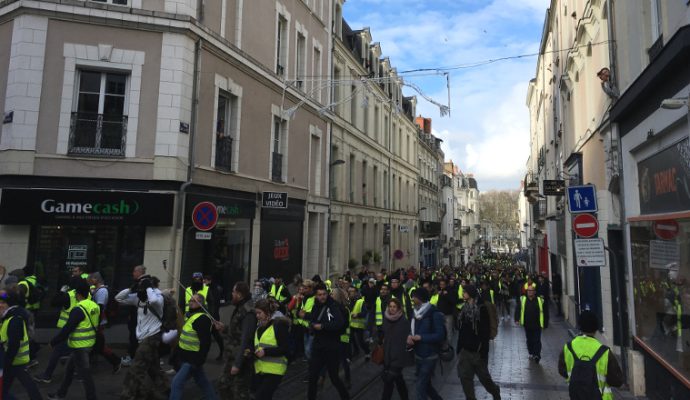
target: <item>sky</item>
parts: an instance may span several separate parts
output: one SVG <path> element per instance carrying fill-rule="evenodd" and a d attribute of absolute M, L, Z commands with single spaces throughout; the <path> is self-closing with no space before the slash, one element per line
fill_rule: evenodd
<path fill-rule="evenodd" d="M 369 26 L 374 42 L 380 43 L 384 57 L 388 57 L 404 79 L 418 85 L 423 93 L 438 103 L 447 104 L 448 96 L 445 77 L 441 75 L 413 76 L 418 74 L 401 72 L 415 69 L 466 66 L 498 58 L 538 53 L 543 23 L 550 0 L 347 0 L 343 9 L 345 19 L 354 31 Z M 417 114 L 432 118 L 433 134 L 442 139 L 446 160 L 452 160 L 465 173 L 473 173 L 481 191 L 512 189 L 519 189 L 520 181 L 524 178 L 529 150 L 529 113 L 526 103 L 528 83 L 535 76 L 537 57 L 530 56 L 450 71 L 450 117 L 441 117 L 437 106 L 425 100 L 418 94 Z M 411 88 L 404 88 L 404 95 L 416 94 Z"/>

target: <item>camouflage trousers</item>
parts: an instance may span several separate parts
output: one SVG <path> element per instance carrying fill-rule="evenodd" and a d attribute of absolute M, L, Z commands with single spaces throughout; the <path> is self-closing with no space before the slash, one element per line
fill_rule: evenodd
<path fill-rule="evenodd" d="M 123 382 L 123 390 L 120 396 L 121 400 L 164 400 L 168 398 L 166 391 L 169 387 L 167 378 L 162 371 L 160 367 L 159 347 L 161 340 L 161 335 L 157 334 L 141 341 L 138 346 L 131 365 L 128 369 Z"/>
<path fill-rule="evenodd" d="M 234 359 L 231 353 L 225 355 L 230 357 L 226 358 L 222 374 L 218 381 L 217 386 L 219 398 L 221 400 L 246 400 L 250 399 L 251 378 L 251 369 L 248 362 L 240 369 L 240 373 L 236 375 L 231 375 L 230 373 Z"/>

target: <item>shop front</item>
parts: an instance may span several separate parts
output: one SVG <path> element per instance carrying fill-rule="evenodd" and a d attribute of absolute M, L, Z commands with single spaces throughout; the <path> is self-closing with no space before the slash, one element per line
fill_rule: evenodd
<path fill-rule="evenodd" d="M 0 225 L 29 226 L 28 253 L 25 258 L 27 265 L 33 266 L 39 281 L 47 290 L 37 317 L 39 327 L 53 325 L 57 309 L 50 304 L 54 296 L 68 281 L 72 267 L 78 267 L 84 272 L 100 272 L 108 286 L 115 288 L 127 287 L 131 282 L 132 267 L 143 263 L 147 227 L 163 227 L 172 225 L 174 194 L 118 191 L 55 190 L 27 189 L 3 189 L 0 201 Z M 24 265 L 8 266 L 9 272 Z M 28 239 L 16 237 L 17 242 L 24 242 Z"/>
<path fill-rule="evenodd" d="M 636 164 L 639 175 L 639 194 L 640 216 L 629 218 L 633 287 L 633 293 L 635 301 L 635 330 L 634 345 L 645 354 L 645 364 L 646 376 L 653 379 L 647 379 L 647 393 L 665 394 L 673 398 L 688 398 L 690 383 L 690 210 L 690 144 L 687 137 Z M 669 379 L 668 371 L 676 379 Z"/>
<path fill-rule="evenodd" d="M 218 195 L 188 194 L 186 198 L 182 261 L 180 280 L 185 286 L 189 286 L 194 272 L 199 272 L 212 277 L 214 282 L 223 288 L 223 293 L 227 296 L 237 281 L 248 281 L 251 259 L 252 225 L 256 209 L 254 200 L 249 197 L 253 194 L 238 193 Z"/>
<path fill-rule="evenodd" d="M 303 235 L 303 229 L 305 214 L 305 201 L 296 199 L 289 199 L 286 208 L 272 208 L 266 207 L 262 208 L 259 265 L 258 278 L 282 277 L 285 282 L 291 282 L 294 275 L 302 273 Z"/>

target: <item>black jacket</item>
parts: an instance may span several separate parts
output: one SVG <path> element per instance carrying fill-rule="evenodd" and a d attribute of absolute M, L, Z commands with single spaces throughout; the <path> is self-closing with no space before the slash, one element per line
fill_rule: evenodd
<path fill-rule="evenodd" d="M 461 318 L 462 312 L 458 317 L 459 319 L 458 324 L 460 328 L 458 336 L 457 351 L 464 350 L 471 352 L 478 352 L 484 357 L 488 356 L 490 336 L 490 330 L 489 315 L 485 305 L 483 304 L 478 304 L 479 310 L 479 319 L 475 331 L 473 322 L 467 318 Z"/>
<path fill-rule="evenodd" d="M 195 330 L 198 336 L 200 344 L 200 349 L 198 352 L 190 351 L 178 348 L 180 361 L 184 363 L 188 363 L 194 366 L 199 367 L 203 365 L 207 357 L 208 352 L 210 348 L 212 336 L 212 324 L 211 320 L 207 315 L 203 314 L 202 316 L 197 318 L 192 324 L 193 329 Z M 198 311 L 189 313 L 186 318 L 188 318 L 198 313 L 203 313 L 203 310 L 199 309 Z"/>
<path fill-rule="evenodd" d="M 396 321 L 392 321 L 384 316 L 382 329 L 384 333 L 384 338 L 383 342 L 384 350 L 384 366 L 387 368 L 401 369 L 405 367 L 409 354 L 407 351 L 407 338 L 410 333 L 410 321 L 403 315 Z"/>
<path fill-rule="evenodd" d="M 446 288 L 445 293 L 439 292 L 439 296 L 437 306 L 438 310 L 445 315 L 451 315 L 455 312 L 457 300 L 457 289 L 453 290 Z"/>
<path fill-rule="evenodd" d="M 310 328 L 315 324 L 321 324 L 322 328 L 319 330 L 311 329 L 314 338 L 313 345 L 314 348 L 338 348 L 340 345 L 340 336 L 345 331 L 347 318 L 343 313 L 344 307 L 335 302 L 331 297 L 327 297 L 326 303 L 322 304 L 316 301 L 311 313 L 310 324 Z"/>
<path fill-rule="evenodd" d="M 540 328 L 540 317 L 538 301 L 538 296 L 531 300 L 527 297 L 525 305 L 524 327 L 528 329 L 535 329 Z M 519 322 L 521 318 L 521 299 L 518 299 L 515 315 L 515 320 Z M 544 319 L 544 328 L 548 327 L 548 309 L 545 301 L 543 305 Z"/>
<path fill-rule="evenodd" d="M 276 318 L 278 319 L 273 319 L 265 326 L 259 326 L 256 333 L 259 338 L 262 335 L 268 327 L 273 326 L 277 343 L 277 348 L 264 348 L 265 356 L 272 357 L 278 357 L 287 356 L 290 350 L 289 345 L 290 338 L 289 333 L 289 326 L 290 322 L 285 318 Z"/>

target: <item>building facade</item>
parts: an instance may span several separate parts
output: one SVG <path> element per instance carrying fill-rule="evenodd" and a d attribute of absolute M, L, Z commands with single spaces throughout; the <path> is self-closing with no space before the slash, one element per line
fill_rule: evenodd
<path fill-rule="evenodd" d="M 6 116 L 0 128 L 0 246 L 9 269 L 33 264 L 40 279 L 50 284 L 49 293 L 58 290 L 68 279 L 70 266 L 102 272 L 111 287 L 127 287 L 133 265 L 143 264 L 168 287 L 175 287 L 176 278 L 187 284 L 196 270 L 210 275 L 226 289 L 239 280 L 278 275 L 290 280 L 292 275 L 325 264 L 328 209 L 329 120 L 323 114 L 331 89 L 306 76 L 329 76 L 332 9 L 330 2 L 254 2 L 239 0 L 200 2 L 184 0 L 109 0 L 66 3 L 6 1 L 0 7 L 0 106 Z"/>
<path fill-rule="evenodd" d="M 440 252 L 442 239 L 441 232 L 441 222 L 443 215 L 448 211 L 442 199 L 441 179 L 444 159 L 444 154 L 441 148 L 441 139 L 435 137 L 431 131 L 432 119 L 418 116 L 415 121 L 419 128 L 418 133 L 418 156 L 417 161 L 420 172 L 419 179 L 419 225 L 420 229 L 419 250 L 419 265 L 423 267 L 440 267 Z"/>
<path fill-rule="evenodd" d="M 489 250 L 486 245 L 487 232 L 480 221 L 479 198 L 479 191 L 476 179 L 470 174 L 465 174 L 458 170 L 454 178 L 454 195 L 456 199 L 455 206 L 456 224 L 458 228 L 455 237 L 455 247 L 456 259 L 464 265 L 476 256 L 481 254 L 482 249 Z"/>

